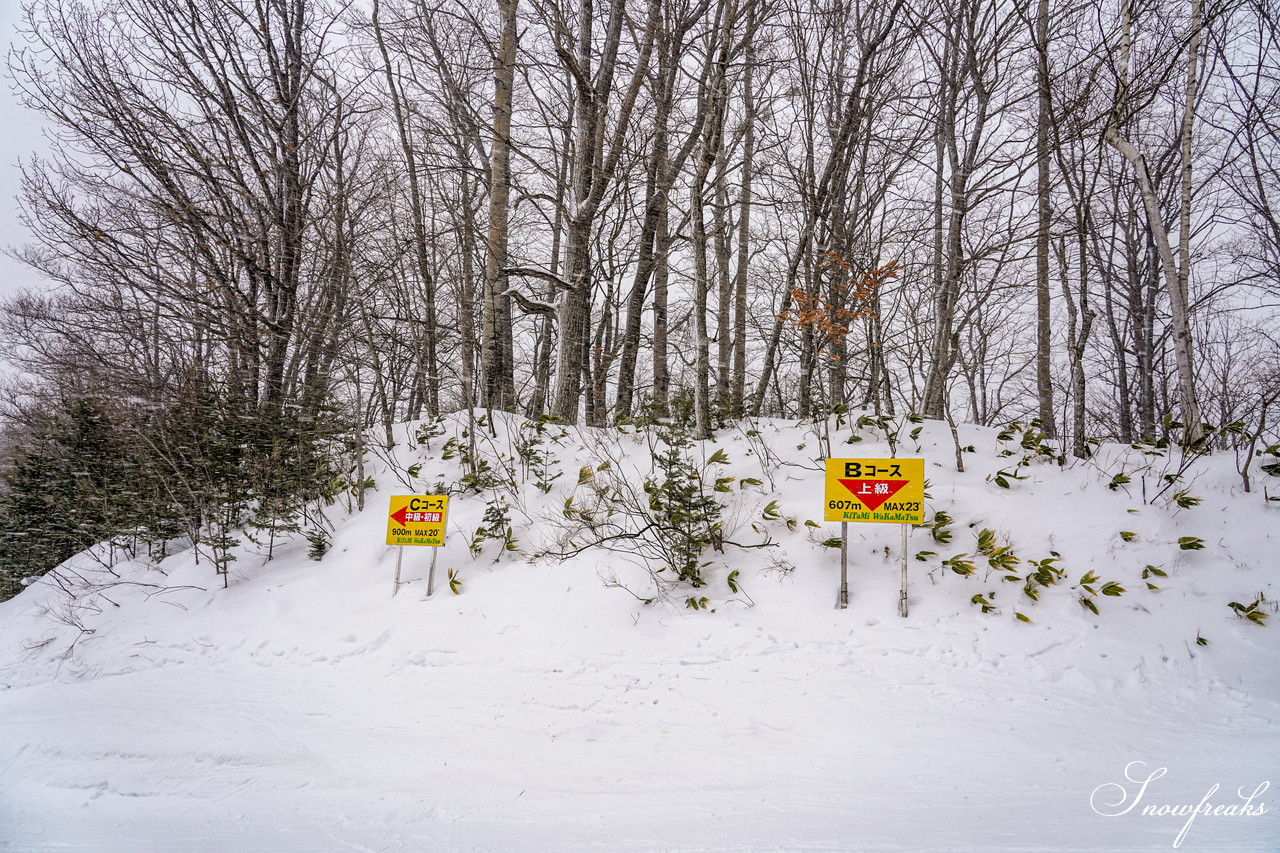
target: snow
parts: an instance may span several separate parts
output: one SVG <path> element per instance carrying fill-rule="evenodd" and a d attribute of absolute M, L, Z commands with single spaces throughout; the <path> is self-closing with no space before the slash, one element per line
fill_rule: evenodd
<path fill-rule="evenodd" d="M 1147 501 L 1178 462 L 1108 445 L 1090 463 L 1033 462 L 1006 491 L 987 479 L 1022 458 L 990 430 L 962 426 L 966 473 L 957 473 L 948 429 L 928 422 L 915 444 L 903 428 L 899 455 L 926 458 L 930 513 L 942 508 L 955 518 L 950 544 L 914 529 L 911 552 L 937 551 L 928 561 L 910 560 L 910 616 L 897 616 L 901 531 L 896 525 L 850 525 L 850 609 L 835 610 L 839 551 L 821 546 L 839 527 L 804 523 L 821 517 L 822 440 L 814 425 L 768 421 L 721 431 L 701 457 L 723 448 L 731 460 L 715 473 L 765 482 L 726 493 L 737 541 L 775 546 L 726 552 L 712 569 L 706 612 L 683 607 L 683 596 L 647 605 L 601 577 L 644 591 L 649 576 L 633 558 L 597 549 L 565 561 L 525 559 L 491 544 L 475 559 L 466 546 L 492 494 L 454 496 L 434 596 L 424 597 L 428 549 L 406 549 L 400 594 L 391 597 L 396 551 L 384 544 L 387 498 L 458 480 L 458 461 L 440 459 L 441 444 L 465 425 L 455 416 L 427 449 L 414 447 L 406 424 L 394 459 L 370 462 L 379 486 L 361 513 L 333 507 L 334 549 L 320 562 L 308 561 L 302 536 L 281 545 L 270 562 L 250 545 L 239 549 L 228 590 L 189 549 L 160 562 L 72 560 L 84 588 L 77 604 L 47 581 L 0 605 L 0 850 L 185 851 L 1041 851 L 1280 850 L 1280 803 L 1273 787 L 1280 764 L 1280 647 L 1273 627 L 1248 624 L 1227 606 L 1266 595 L 1263 612 L 1274 613 L 1278 504 L 1242 490 L 1230 455 L 1197 462 L 1179 485 L 1203 500 L 1196 508 Z M 520 473 L 514 418 L 481 444 L 488 454 L 506 453 L 521 484 L 509 499 L 524 556 L 550 546 L 567 496 L 584 494 L 577 470 L 609 453 L 639 471 L 650 457 L 639 437 L 572 431 L 544 445 L 565 472 L 545 495 Z M 1025 561 L 1059 553 L 1068 577 L 1032 603 L 986 570 L 974 537 L 989 527 Z M 882 435 L 833 426 L 833 456 L 889 456 Z M 1072 588 L 1088 570 L 1127 589 L 1086 611 Z M 1200 805 L 1236 807 L 1188 816 L 1141 814 L 1144 807 Z M 941 559 L 965 551 L 979 569 L 968 579 L 938 567 Z M 998 612 L 982 614 L 969 597 L 994 592 Z M 1139 575 L 1148 564 L 1167 572 L 1153 592 Z M 760 515 L 772 499 L 796 527 Z M 1181 551 L 1178 536 L 1202 537 L 1205 550 Z M 460 595 L 442 581 L 450 567 L 462 577 Z M 744 594 L 728 590 L 727 571 L 737 570 Z M 420 479 L 404 483 L 413 463 L 423 462 Z M 1121 469 L 1133 482 L 1107 488 Z"/>

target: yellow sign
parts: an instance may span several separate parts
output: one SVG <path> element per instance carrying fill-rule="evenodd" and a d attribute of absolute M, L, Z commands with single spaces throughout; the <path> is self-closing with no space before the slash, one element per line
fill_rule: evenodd
<path fill-rule="evenodd" d="M 386 543 L 392 545 L 443 546 L 448 503 L 448 495 L 397 495 L 390 498 L 387 538 Z"/>
<path fill-rule="evenodd" d="M 861 459 L 827 459 L 824 495 L 824 521 L 895 523 L 923 523 L 924 479 L 924 459 L 887 459 L 865 458 Z"/>

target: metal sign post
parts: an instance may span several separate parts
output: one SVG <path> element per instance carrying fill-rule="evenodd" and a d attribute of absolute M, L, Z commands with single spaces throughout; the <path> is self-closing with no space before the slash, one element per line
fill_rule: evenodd
<path fill-rule="evenodd" d="M 840 584 L 838 599 L 838 609 L 847 609 L 848 605 L 847 555 L 848 549 L 848 522 L 841 522 L 841 543 Z"/>
<path fill-rule="evenodd" d="M 393 589 L 393 598 L 395 597 L 401 584 L 401 569 L 404 550 L 404 545 L 398 547 L 394 582 Z"/>
<path fill-rule="evenodd" d="M 908 616 L 908 538 L 909 528 L 905 523 L 902 528 L 901 590 L 899 611 L 900 616 L 904 618 Z"/>

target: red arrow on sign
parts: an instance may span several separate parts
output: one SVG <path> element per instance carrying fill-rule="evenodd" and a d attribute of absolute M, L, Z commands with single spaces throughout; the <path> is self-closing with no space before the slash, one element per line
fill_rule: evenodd
<path fill-rule="evenodd" d="M 911 481 L 907 480 L 897 480 L 839 479 L 840 483 L 869 510 L 874 511 Z"/>
<path fill-rule="evenodd" d="M 401 527 L 406 527 L 412 524 L 439 524 L 442 520 L 442 512 L 410 511 L 407 506 L 390 515 L 391 520 L 398 521 Z"/>

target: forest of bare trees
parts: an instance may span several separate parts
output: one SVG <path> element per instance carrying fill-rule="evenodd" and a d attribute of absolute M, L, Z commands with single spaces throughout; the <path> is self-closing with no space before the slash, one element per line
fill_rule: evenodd
<path fill-rule="evenodd" d="M 24 164 L 23 210 L 34 239 L 21 254 L 49 283 L 4 305 L 0 340 L 19 377 L 8 387 L 9 493 L 15 493 L 89 427 L 164 464 L 148 488 L 173 528 L 194 533 L 225 508 L 302 505 L 351 472 L 315 459 L 391 441 L 391 425 L 459 409 L 494 408 L 596 426 L 686 411 L 697 434 L 742 416 L 806 416 L 842 407 L 986 424 L 1036 418 L 1064 455 L 1086 456 L 1093 439 L 1199 441 L 1206 423 L 1255 438 L 1280 390 L 1276 313 L 1280 276 L 1280 9 L 1273 1 L 1019 0 L 440 0 L 35 0 L 8 67 L 27 104 L 52 128 L 51 142 Z M 84 470 L 66 486 L 101 493 L 117 475 Z"/>

